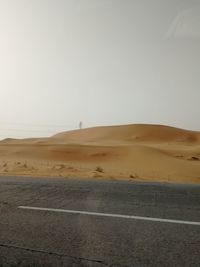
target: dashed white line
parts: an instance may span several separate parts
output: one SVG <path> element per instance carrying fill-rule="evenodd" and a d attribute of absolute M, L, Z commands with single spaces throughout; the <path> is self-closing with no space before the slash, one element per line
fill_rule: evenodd
<path fill-rule="evenodd" d="M 20 209 L 34 210 L 39 211 L 43 211 L 56 212 L 73 214 L 86 215 L 93 216 L 110 217 L 127 219 L 138 220 L 149 221 L 165 223 L 184 224 L 189 225 L 193 225 L 200 226 L 200 222 L 188 221 L 179 220 L 167 219 L 158 218 L 146 217 L 137 216 L 127 215 L 115 214 L 101 213 L 84 211 L 72 210 L 60 209 L 48 208 L 36 207 L 22 206 L 17 207 Z"/>

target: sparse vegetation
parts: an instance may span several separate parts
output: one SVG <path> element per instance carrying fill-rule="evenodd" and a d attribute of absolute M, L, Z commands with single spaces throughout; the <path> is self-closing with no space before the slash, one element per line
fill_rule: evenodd
<path fill-rule="evenodd" d="M 72 166 L 68 166 L 67 169 L 69 170 L 73 170 L 75 168 Z"/>
<path fill-rule="evenodd" d="M 25 168 L 27 168 L 27 164 L 25 162 L 23 166 Z"/>
<path fill-rule="evenodd" d="M 129 178 L 130 177 L 132 179 L 137 179 L 138 177 L 138 175 L 136 174 L 132 175 L 134 174 L 130 174 Z"/>
<path fill-rule="evenodd" d="M 66 167 L 65 164 L 60 164 L 60 169 L 64 169 Z"/>
<path fill-rule="evenodd" d="M 95 171 L 103 173 L 103 168 L 99 166 L 97 166 L 95 170 Z"/>
<path fill-rule="evenodd" d="M 193 156 L 189 159 L 192 160 L 198 161 L 200 159 L 198 157 L 194 156 Z"/>

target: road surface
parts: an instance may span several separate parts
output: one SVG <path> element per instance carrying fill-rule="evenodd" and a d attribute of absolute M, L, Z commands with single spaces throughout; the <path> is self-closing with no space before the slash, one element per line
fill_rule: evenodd
<path fill-rule="evenodd" d="M 196 267 L 200 266 L 200 186 L 194 185 L 177 185 L 111 181 L 77 180 L 34 178 L 0 177 L 0 267 L 18 266 L 22 267 L 29 266 L 33 267 L 88 266 L 96 267 L 110 266 L 114 267 L 131 266 L 192 266 Z"/>

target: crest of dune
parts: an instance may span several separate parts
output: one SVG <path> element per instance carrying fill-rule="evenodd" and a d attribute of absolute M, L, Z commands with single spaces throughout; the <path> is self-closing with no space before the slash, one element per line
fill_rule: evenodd
<path fill-rule="evenodd" d="M 142 142 L 148 142 L 152 141 L 159 142 L 181 142 L 179 141 L 188 142 L 196 142 L 200 141 L 200 132 L 189 131 L 172 127 L 160 125 L 133 124 L 134 125 L 116 126 L 110 126 L 90 128 L 79 130 L 65 132 L 54 135 L 53 138 L 58 139 L 65 141 L 90 142 L 94 141 L 99 142 L 109 141 L 128 142 L 134 142 L 138 141 Z"/>

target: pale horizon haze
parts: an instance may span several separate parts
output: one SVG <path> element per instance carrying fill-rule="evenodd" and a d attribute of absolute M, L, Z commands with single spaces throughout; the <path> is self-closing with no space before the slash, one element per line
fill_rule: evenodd
<path fill-rule="evenodd" d="M 148 123 L 169 125 L 181 128 L 200 131 L 200 74 L 200 0 L 0 0 L 0 139 L 8 137 L 26 137 L 49 136 L 58 132 L 78 128 L 79 122 L 83 121 L 83 127 L 90 127 L 104 125 L 115 125 L 135 123 Z"/>

